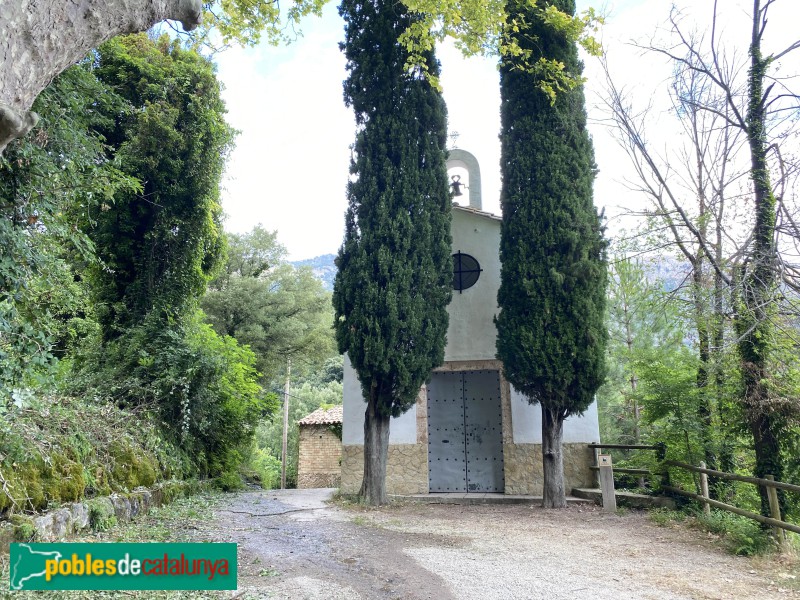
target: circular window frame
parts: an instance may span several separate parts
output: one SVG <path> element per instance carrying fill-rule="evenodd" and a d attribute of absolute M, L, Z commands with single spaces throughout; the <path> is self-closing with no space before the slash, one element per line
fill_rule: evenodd
<path fill-rule="evenodd" d="M 482 271 L 480 264 L 474 257 L 460 251 L 452 255 L 453 261 L 453 290 L 457 290 L 460 293 L 474 286 L 479 279 Z"/>

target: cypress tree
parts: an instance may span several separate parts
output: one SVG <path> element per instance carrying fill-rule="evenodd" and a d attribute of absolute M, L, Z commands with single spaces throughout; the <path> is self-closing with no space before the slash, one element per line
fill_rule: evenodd
<path fill-rule="evenodd" d="M 346 56 L 349 75 L 344 84 L 344 102 L 354 110 L 358 130 L 353 148 L 344 239 L 336 261 L 338 272 L 334 283 L 335 331 L 340 352 L 347 352 L 361 383 L 365 403 L 364 477 L 360 494 L 370 504 L 386 503 L 385 481 L 390 417 L 402 414 L 413 405 L 419 389 L 434 367 L 442 363 L 448 319 L 446 309 L 451 296 L 452 266 L 450 251 L 450 203 L 446 167 L 446 111 L 442 95 L 424 78 L 421 70 L 404 67 L 408 53 L 396 41 L 412 20 L 403 4 L 380 0 L 343 0 L 339 13 L 345 18 L 345 41 L 341 46 Z M 432 50 L 426 56 L 431 75 L 438 75 L 439 67 Z"/>
<path fill-rule="evenodd" d="M 605 374 L 604 353 L 607 335 L 604 323 L 606 276 L 605 246 L 600 220 L 591 200 L 594 171 L 593 149 L 587 130 L 582 87 L 559 91 L 552 101 L 540 88 L 536 71 L 525 68 L 522 57 L 504 56 L 501 61 L 501 171 L 502 175 L 501 284 L 498 294 L 497 352 L 504 365 L 505 377 L 532 403 L 540 403 L 542 412 L 544 507 L 555 508 L 566 506 L 563 476 L 562 435 L 564 418 L 587 410 Z M 509 18 L 516 18 L 520 31 L 507 31 L 527 53 L 527 65 L 535 65 L 541 58 L 561 61 L 567 74 L 580 78 L 582 70 L 575 44 L 543 21 L 541 9 L 523 0 L 511 0 L 508 6 Z M 569 14 L 575 14 L 575 0 L 556 0 L 550 4 Z"/>

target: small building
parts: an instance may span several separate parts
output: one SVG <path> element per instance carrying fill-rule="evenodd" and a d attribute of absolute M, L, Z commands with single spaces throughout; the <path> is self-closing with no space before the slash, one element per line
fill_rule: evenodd
<path fill-rule="evenodd" d="M 500 217 L 481 210 L 479 169 L 474 156 L 462 150 L 451 150 L 448 167 L 467 169 L 468 181 L 453 177 L 455 195 L 460 195 L 460 185 L 469 192 L 469 206 L 452 205 L 453 297 L 448 307 L 449 321 L 444 363 L 433 371 L 428 382 L 421 388 L 415 405 L 408 412 L 391 420 L 387 470 L 387 491 L 391 494 L 420 494 L 440 492 L 464 492 L 539 495 L 543 494 L 541 408 L 532 404 L 503 377 L 502 363 L 496 357 L 496 328 L 493 320 L 498 311 L 497 294 L 500 283 Z M 342 492 L 358 493 L 363 475 L 365 405 L 357 375 L 345 355 L 343 385 Z M 593 454 L 586 444 L 600 441 L 596 402 L 583 415 L 565 420 L 563 434 L 565 490 L 581 487 L 594 487 Z"/>
<path fill-rule="evenodd" d="M 340 465 L 342 448 L 341 437 L 343 415 L 342 406 L 335 406 L 329 409 L 320 408 L 298 421 L 299 429 L 299 454 L 297 484 L 297 488 L 318 488 L 339 487 L 341 469 Z"/>

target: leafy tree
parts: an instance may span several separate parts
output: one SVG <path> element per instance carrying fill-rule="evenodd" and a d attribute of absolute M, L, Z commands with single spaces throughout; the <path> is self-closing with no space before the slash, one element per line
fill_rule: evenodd
<path fill-rule="evenodd" d="M 103 206 L 90 233 L 104 266 L 94 273 L 98 317 L 106 339 L 112 339 L 156 310 L 166 322 L 190 313 L 222 261 L 224 242 L 220 220 L 219 185 L 225 158 L 233 138 L 233 131 L 224 120 L 225 109 L 212 63 L 193 51 L 185 50 L 165 36 L 154 43 L 145 34 L 113 39 L 99 49 L 95 74 L 128 102 L 130 106 L 115 115 L 114 126 L 101 130 L 124 171 L 143 182 L 142 193 L 115 194 L 113 201 Z"/>
<path fill-rule="evenodd" d="M 228 335 L 249 346 L 256 353 L 263 382 L 267 383 L 280 376 L 285 369 L 287 359 L 296 358 L 295 367 L 319 364 L 335 352 L 332 328 L 333 318 L 330 296 L 309 268 L 296 268 L 285 262 L 285 250 L 276 242 L 275 235 L 258 226 L 250 233 L 243 235 L 228 234 L 228 259 L 224 270 L 215 280 L 201 303 L 214 329 L 221 335 Z"/>
<path fill-rule="evenodd" d="M 799 164 L 786 143 L 794 137 L 794 121 L 784 116 L 797 114 L 799 93 L 792 87 L 798 73 L 789 57 L 800 48 L 800 41 L 795 40 L 769 54 L 763 49 L 770 46 L 769 16 L 777 2 L 754 0 L 743 37 L 722 35 L 715 3 L 709 32 L 694 32 L 676 7 L 671 10 L 669 23 L 672 40 L 662 44 L 650 42 L 641 48 L 668 58 L 676 73 L 675 111 L 694 146 L 687 154 L 681 142 L 671 154 L 687 159 L 675 177 L 676 167 L 649 146 L 641 124 L 647 120 L 624 101 L 622 93 L 610 84 L 610 107 L 643 188 L 655 199 L 658 213 L 694 269 L 695 289 L 701 286 L 706 272 L 713 272 L 713 311 L 698 311 L 699 354 L 698 387 L 704 389 L 714 368 L 718 389 L 724 378 L 720 357 L 715 356 L 723 346 L 726 313 L 733 313 L 733 327 L 739 360 L 737 377 L 741 377 L 739 413 L 748 427 L 755 455 L 754 475 L 782 477 L 788 435 L 800 412 L 796 397 L 779 392 L 791 363 L 780 349 L 784 335 L 783 315 L 797 310 L 789 296 L 800 291 L 796 247 L 800 235 L 795 218 L 791 185 Z M 722 208 L 733 195 L 737 206 L 748 206 L 745 214 Z M 690 197 L 700 210 L 696 210 L 683 199 L 687 180 L 693 188 Z M 770 514 L 766 490 L 761 488 L 761 513 Z M 722 455 L 721 464 L 733 467 L 732 455 Z M 704 419 L 711 417 L 707 399 Z"/>
<path fill-rule="evenodd" d="M 162 425 L 162 430 L 190 456 L 201 476 L 230 478 L 247 454 L 259 419 L 276 409 L 275 395 L 263 394 L 255 367 L 256 356 L 250 349 L 238 345 L 233 338 L 216 334 L 209 324 L 203 323 L 204 315 L 199 311 L 166 328 L 157 314 L 152 314 L 141 323 L 127 330 L 123 336 L 92 348 L 82 359 L 84 367 L 73 384 L 75 392 L 84 389 L 94 396 L 109 402 L 151 410 Z"/>
<path fill-rule="evenodd" d="M 609 336 L 607 351 L 608 377 L 598 392 L 598 397 L 604 441 L 625 444 L 640 444 L 643 433 L 641 429 L 641 407 L 639 403 L 640 363 L 646 363 L 656 355 L 667 357 L 679 349 L 688 333 L 683 319 L 661 280 L 651 281 L 647 266 L 640 260 L 617 257 L 610 266 L 607 309 Z"/>
<path fill-rule="evenodd" d="M 537 86 L 537 75 L 524 71 L 513 56 L 501 59 L 501 170 L 502 174 L 501 285 L 498 293 L 497 352 L 508 380 L 533 403 L 541 404 L 544 472 L 544 507 L 555 508 L 566 506 L 563 478 L 562 434 L 564 418 L 581 413 L 590 405 L 605 375 L 605 350 L 607 335 L 604 324 L 606 276 L 605 248 L 600 221 L 591 200 L 594 166 L 592 146 L 587 131 L 582 87 L 559 93 L 553 100 Z M 514 1 L 507 8 L 516 25 L 507 30 L 532 57 L 560 61 L 569 76 L 579 80 L 582 68 L 574 43 L 544 20 L 541 13 L 527 3 Z M 569 14 L 574 13 L 574 0 L 560 0 L 551 4 Z"/>
<path fill-rule="evenodd" d="M 383 1 L 374 3 L 357 0 L 344 0 L 339 10 L 346 23 L 344 49 L 349 75 L 344 86 L 345 103 L 353 108 L 358 129 L 351 166 L 352 177 L 347 188 L 346 236 L 338 255 L 333 300 L 336 313 L 335 331 L 340 352 L 347 353 L 358 375 L 367 406 L 365 411 L 364 476 L 360 494 L 369 504 L 383 504 L 387 501 L 385 481 L 390 419 L 411 408 L 419 389 L 434 367 L 442 362 L 448 318 L 446 308 L 451 296 L 450 205 L 445 163 L 446 111 L 442 96 L 426 81 L 421 71 L 405 68 L 409 52 L 397 42 L 397 35 L 417 20 L 401 5 Z M 431 49 L 425 58 L 432 74 L 437 75 L 439 66 Z"/>
<path fill-rule="evenodd" d="M 252 231 L 245 234 L 227 233 L 227 252 L 225 264 L 219 273 L 209 285 L 212 290 L 225 288 L 235 276 L 246 278 L 257 278 L 269 273 L 269 271 L 284 263 L 286 259 L 286 249 L 277 240 L 277 231 L 269 232 L 259 223 Z"/>
<path fill-rule="evenodd" d="M 65 71 L 37 100 L 34 107 L 43 117 L 31 136 L 12 143 L 0 160 L 0 260 L 0 392 L 25 385 L 31 375 L 46 372 L 55 354 L 61 353 L 80 330 L 92 329 L 88 323 L 78 323 L 86 317 L 86 296 L 79 277 L 69 263 L 92 261 L 92 243 L 76 224 L 95 211 L 98 203 L 123 190 L 134 192 L 140 187 L 137 180 L 125 174 L 106 156 L 104 140 L 96 129 L 110 123 L 106 112 L 122 106 L 122 100 L 94 77 L 85 63 Z"/>
<path fill-rule="evenodd" d="M 224 120 L 224 106 L 212 64 L 194 51 L 185 50 L 165 36 L 154 42 L 143 34 L 114 40 L 98 50 L 92 73 L 125 101 L 99 129 L 107 143 L 107 152 L 128 175 L 142 181 L 141 194 L 122 189 L 105 202 L 96 215 L 82 220 L 103 263 L 92 266 L 91 281 L 102 337 L 80 359 L 74 387 L 105 400 L 152 411 L 170 434 L 193 459 L 201 474 L 220 477 L 227 488 L 236 482 L 235 470 L 250 445 L 258 419 L 274 409 L 273 396 L 264 395 L 258 382 L 253 351 L 239 346 L 233 338 L 216 334 L 197 309 L 198 300 L 220 265 L 224 245 L 220 222 L 219 185 L 225 155 L 234 133 Z"/>

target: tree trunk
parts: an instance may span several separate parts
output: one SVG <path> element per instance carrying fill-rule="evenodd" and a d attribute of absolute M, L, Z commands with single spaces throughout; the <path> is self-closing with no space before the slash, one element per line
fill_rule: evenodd
<path fill-rule="evenodd" d="M 753 183 L 755 222 L 753 234 L 751 264 L 741 282 L 740 305 L 736 317 L 736 327 L 739 338 L 738 346 L 744 382 L 744 404 L 749 426 L 753 435 L 756 457 L 756 476 L 771 474 L 779 481 L 782 474 L 780 448 L 775 420 L 769 413 L 769 394 L 766 384 L 769 374 L 770 341 L 774 327 L 769 317 L 774 303 L 771 297 L 776 284 L 774 238 L 776 219 L 776 200 L 772 190 L 766 157 L 767 149 L 763 84 L 770 60 L 761 56 L 761 15 L 760 0 L 754 0 L 753 23 L 750 53 L 751 62 L 748 77 L 748 105 L 746 123 L 746 131 L 751 158 L 751 175 Z M 762 514 L 770 515 L 765 489 L 761 488 Z"/>
<path fill-rule="evenodd" d="M 543 463 L 543 508 L 566 508 L 566 501 L 563 467 L 563 451 L 562 444 L 564 416 L 562 410 L 552 410 L 542 403 L 542 441 Z"/>
<path fill-rule="evenodd" d="M 734 419 L 729 413 L 724 392 L 726 381 L 726 374 L 723 368 L 723 349 L 725 333 L 724 296 L 724 283 L 719 275 L 715 272 L 714 283 L 714 310 L 711 358 L 714 375 L 717 413 L 721 439 L 719 445 L 719 470 L 731 473 L 735 471 L 735 463 L 734 450 L 736 443 L 732 429 Z M 717 499 L 729 501 L 733 490 L 732 482 L 724 480 L 719 480 L 714 487 Z M 722 251 L 721 230 L 718 226 L 717 233 L 716 253 L 718 264 L 722 264 Z"/>
<path fill-rule="evenodd" d="M 704 296 L 704 285 L 703 258 L 702 251 L 699 251 L 696 262 L 693 266 L 693 299 L 695 307 L 695 317 L 698 340 L 699 363 L 696 379 L 696 384 L 698 391 L 698 417 L 700 428 L 700 435 L 704 458 L 708 469 L 717 470 L 717 457 L 714 449 L 713 432 L 713 413 L 711 400 L 709 392 L 709 375 L 711 368 L 710 336 L 708 327 L 706 303 Z M 716 480 L 714 479 L 711 486 L 713 491 Z"/>
<path fill-rule="evenodd" d="M 386 472 L 390 425 L 390 417 L 382 414 L 378 409 L 379 403 L 377 389 L 373 385 L 365 412 L 364 431 L 364 471 L 361 489 L 359 493 L 360 498 L 368 504 L 374 506 L 385 505 L 388 501 L 386 489 Z"/>
<path fill-rule="evenodd" d="M 0 154 L 10 140 L 24 135 L 34 126 L 38 117 L 29 111 L 35 99 L 54 77 L 86 56 L 90 51 L 115 35 L 145 31 L 158 22 L 168 19 L 181 21 L 185 30 L 193 29 L 200 21 L 202 5 L 200 0 L 75 0 L 68 2 L 61 0 L 43 0 L 36 2 L 4 1 L 0 10 Z"/>

